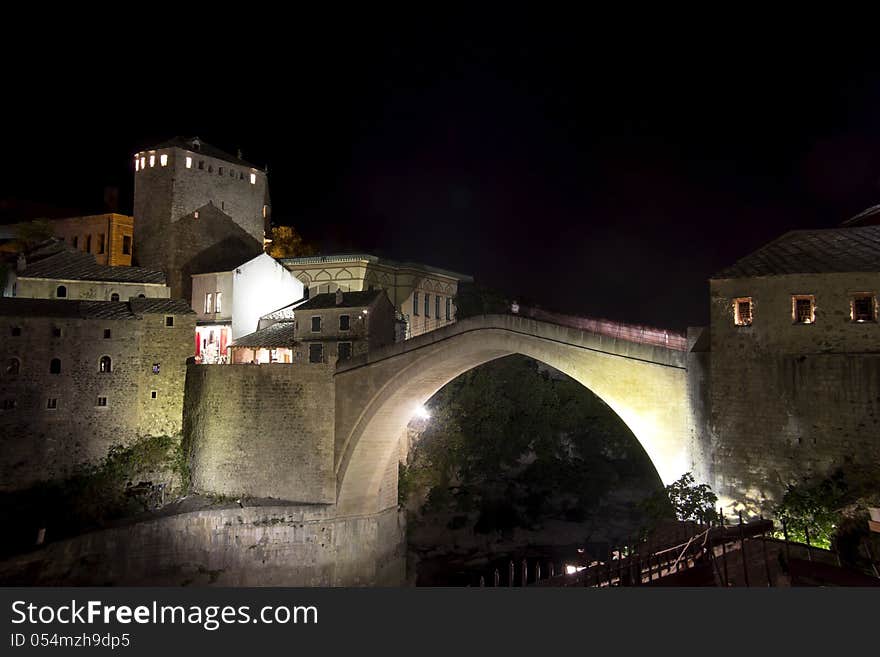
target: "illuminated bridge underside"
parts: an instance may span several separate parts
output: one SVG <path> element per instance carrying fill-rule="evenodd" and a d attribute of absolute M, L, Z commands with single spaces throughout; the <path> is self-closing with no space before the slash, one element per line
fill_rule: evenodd
<path fill-rule="evenodd" d="M 583 384 L 614 410 L 642 444 L 664 483 L 668 484 L 693 467 L 685 351 L 635 342 L 517 316 L 492 315 L 466 319 L 450 326 L 379 350 L 339 368 L 336 375 L 336 453 L 337 504 L 341 516 L 371 514 L 396 504 L 396 465 L 398 442 L 415 409 L 457 376 L 483 363 L 512 354 L 521 354 L 551 366 Z"/>

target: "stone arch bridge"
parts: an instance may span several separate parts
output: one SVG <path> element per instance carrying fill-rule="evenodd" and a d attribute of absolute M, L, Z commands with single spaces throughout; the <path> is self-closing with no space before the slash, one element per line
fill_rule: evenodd
<path fill-rule="evenodd" d="M 486 315 L 467 319 L 407 341 L 377 350 L 338 367 L 335 374 L 336 420 L 334 454 L 337 511 L 340 516 L 363 516 L 379 512 L 396 504 L 398 442 L 415 410 L 447 383 L 480 364 L 512 354 L 522 354 L 557 369 L 583 384 L 613 409 L 641 443 L 666 485 L 697 466 L 693 440 L 693 421 L 688 387 L 686 346 L 683 336 L 664 337 L 659 331 L 649 341 L 635 336 L 610 335 L 611 331 L 573 328 L 518 315 Z"/>

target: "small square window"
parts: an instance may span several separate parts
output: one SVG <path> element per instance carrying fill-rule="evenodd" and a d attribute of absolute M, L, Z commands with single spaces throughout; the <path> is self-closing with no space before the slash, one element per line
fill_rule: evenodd
<path fill-rule="evenodd" d="M 173 327 L 174 325 L 174 317 L 172 316 L 166 316 L 165 319 L 165 326 L 168 327 Z"/>
<path fill-rule="evenodd" d="M 313 316 L 311 319 L 311 332 L 321 332 L 321 316 Z"/>
<path fill-rule="evenodd" d="M 106 339 L 110 339 L 111 337 L 111 329 L 104 329 L 103 332 L 103 338 Z"/>
<path fill-rule="evenodd" d="M 209 173 L 213 173 L 213 165 L 211 164 L 209 164 L 207 169 Z"/>
<path fill-rule="evenodd" d="M 204 170 L 204 161 L 202 160 L 200 160 L 198 164 L 198 169 L 200 170 Z"/>
<path fill-rule="evenodd" d="M 250 176 L 250 182 L 252 185 L 256 183 L 256 175 L 255 173 L 251 173 Z"/>
<path fill-rule="evenodd" d="M 738 298 L 734 300 L 734 317 L 735 325 L 740 326 L 751 326 L 752 322 L 752 301 L 751 297 L 747 297 L 743 298 Z"/>
<path fill-rule="evenodd" d="M 218 166 L 218 175 L 222 176 L 223 174 L 224 176 L 224 167 L 220 166 L 219 168 Z"/>
<path fill-rule="evenodd" d="M 792 317 L 793 323 L 800 324 L 811 324 L 815 323 L 815 297 L 812 295 L 792 295 Z"/>
<path fill-rule="evenodd" d="M 152 366 L 152 373 L 157 376 L 160 372 L 160 364 L 158 363 L 153 363 Z"/>
<path fill-rule="evenodd" d="M 102 396 L 98 396 L 100 397 L 97 397 L 96 406 L 99 407 L 107 407 L 108 403 L 107 397 Z"/>
<path fill-rule="evenodd" d="M 855 294 L 851 299 L 851 319 L 855 322 L 872 322 L 876 321 L 876 315 L 875 298 L 873 294 Z"/>
<path fill-rule="evenodd" d="M 309 363 L 323 363 L 323 343 L 311 343 L 309 346 Z"/>
<path fill-rule="evenodd" d="M 57 409 L 57 398 L 48 398 L 47 401 L 47 407 L 46 405 L 47 410 L 53 410 Z"/>
<path fill-rule="evenodd" d="M 52 337 L 58 338 L 62 337 L 62 329 L 59 327 L 53 327 L 52 330 Z"/>
<path fill-rule="evenodd" d="M 350 315 L 341 315 L 339 318 L 339 331 L 350 331 Z"/>
<path fill-rule="evenodd" d="M 352 353 L 352 342 L 339 342 L 337 352 L 338 350 L 338 360 L 341 361 L 350 360 Z"/>
<path fill-rule="evenodd" d="M 123 246 L 122 251 L 124 255 L 131 255 L 131 236 L 123 236 Z"/>
<path fill-rule="evenodd" d="M 151 390 L 151 399 L 157 399 L 157 390 Z"/>
<path fill-rule="evenodd" d="M 11 334 L 13 337 L 17 337 L 21 336 L 21 327 L 17 326 L 13 326 L 12 328 L 11 326 Z"/>

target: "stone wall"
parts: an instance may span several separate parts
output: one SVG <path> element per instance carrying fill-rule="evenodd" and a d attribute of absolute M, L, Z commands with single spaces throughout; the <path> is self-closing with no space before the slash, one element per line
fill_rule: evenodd
<path fill-rule="evenodd" d="M 767 508 L 772 500 L 779 498 L 787 484 L 809 476 L 822 477 L 837 468 L 876 467 L 880 461 L 880 326 L 875 322 L 857 323 L 850 321 L 850 294 L 880 290 L 880 274 L 821 274 L 712 281 L 711 312 L 711 408 L 706 435 L 717 490 L 732 499 Z M 811 294 L 816 296 L 815 324 L 792 323 L 791 295 Z M 747 296 L 753 299 L 753 325 L 735 326 L 732 299 Z"/>
<path fill-rule="evenodd" d="M 119 295 L 118 300 L 123 301 L 142 295 L 147 298 L 170 298 L 170 288 L 160 283 L 131 283 L 54 279 L 44 279 L 21 277 L 15 277 L 15 297 L 22 298 L 57 299 L 57 289 L 62 284 L 66 289 L 66 298 L 72 300 L 85 300 L 110 301 L 114 293 Z"/>
<path fill-rule="evenodd" d="M 400 586 L 405 581 L 405 516 L 395 508 L 367 517 L 337 518 L 334 504 L 309 506 L 273 506 L 207 510 L 162 517 L 60 541 L 0 563 L 0 585 L 32 585 L 273 586 Z"/>
<path fill-rule="evenodd" d="M 0 316 L 0 364 L 0 400 L 14 400 L 14 408 L 0 410 L 0 490 L 22 489 L 36 482 L 67 476 L 77 464 L 102 460 L 112 445 L 132 443 L 141 436 L 177 435 L 181 432 L 186 357 L 191 353 L 194 315 L 175 315 L 173 327 L 166 327 L 163 314 L 147 314 L 138 319 L 117 320 Z M 103 355 L 111 358 L 111 372 L 100 373 L 99 364 Z M 61 373 L 50 374 L 50 361 L 56 358 L 61 360 Z M 19 362 L 18 374 L 10 374 L 7 368 L 12 358 Z M 106 398 L 106 406 L 98 406 L 98 397 Z M 55 328 L 62 330 L 60 337 L 52 337 Z M 153 374 L 153 364 L 159 364 L 159 374 Z M 20 329 L 20 335 L 12 336 L 13 327 Z"/>
<path fill-rule="evenodd" d="M 184 434 L 191 457 L 193 486 L 198 491 L 234 496 L 268 497 L 303 503 L 335 503 L 336 489 L 333 465 L 334 451 L 335 391 L 332 375 L 334 366 L 322 364 L 275 364 L 268 365 L 190 365 L 187 376 Z"/>

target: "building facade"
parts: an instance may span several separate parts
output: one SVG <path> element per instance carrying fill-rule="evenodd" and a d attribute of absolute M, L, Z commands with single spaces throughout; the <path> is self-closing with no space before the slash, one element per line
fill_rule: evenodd
<path fill-rule="evenodd" d="M 2 293 L 6 297 L 49 299 L 124 301 L 132 297 L 155 298 L 169 298 L 170 290 L 165 283 L 164 272 L 129 266 L 98 264 L 94 255 L 76 250 L 71 246 L 57 240 L 53 240 L 27 254 L 19 254 L 15 267 L 9 271 Z"/>
<path fill-rule="evenodd" d="M 777 499 L 787 485 L 802 477 L 822 477 L 836 469 L 853 470 L 880 462 L 880 329 L 878 322 L 878 294 L 880 290 L 880 226 L 789 232 L 711 278 L 711 300 L 708 443 L 717 489 L 731 498 L 748 500 Z"/>
<path fill-rule="evenodd" d="M 338 289 L 349 291 L 385 290 L 390 301 L 405 323 L 406 327 L 406 337 L 413 337 L 455 322 L 456 311 L 455 300 L 460 282 L 473 282 L 471 276 L 416 263 L 403 263 L 367 254 L 321 256 L 283 259 L 279 261 L 297 276 L 308 289 L 310 295 L 332 292 Z"/>
<path fill-rule="evenodd" d="M 265 228 L 271 213 L 267 176 L 264 170 L 199 140 L 178 137 L 159 145 L 139 152 L 134 157 L 134 203 L 135 239 L 134 262 L 141 266 L 166 272 L 173 297 L 190 299 L 191 295 L 191 275 L 229 270 L 262 252 Z"/>
<path fill-rule="evenodd" d="M 70 474 L 78 464 L 99 462 L 113 445 L 130 443 L 143 436 L 174 435 L 181 433 L 186 359 L 190 355 L 196 316 L 184 301 L 167 299 L 137 299 L 121 302 L 4 298 L 0 300 L 0 424 L 3 458 L 0 467 L 0 485 L 5 490 L 24 488 L 39 481 L 60 478 Z"/>
<path fill-rule="evenodd" d="M 386 294 L 380 290 L 345 293 L 339 288 L 335 293 L 319 294 L 303 303 L 271 313 L 261 321 L 261 329 L 236 340 L 232 347 L 232 363 L 299 363 L 322 364 L 348 360 L 395 341 L 395 311 Z"/>
<path fill-rule="evenodd" d="M 120 266 L 132 266 L 134 226 L 133 217 L 116 213 L 73 217 L 48 221 L 55 235 L 73 248 L 94 256 L 96 262 L 101 265 Z"/>
<path fill-rule="evenodd" d="M 261 317 L 281 306 L 285 306 L 303 299 L 304 289 L 302 283 L 272 257 L 264 253 L 229 271 L 193 275 L 192 306 L 197 315 L 196 355 L 200 362 L 209 363 L 219 362 L 225 359 L 227 345 L 235 339 L 257 330 Z"/>

